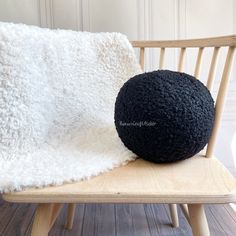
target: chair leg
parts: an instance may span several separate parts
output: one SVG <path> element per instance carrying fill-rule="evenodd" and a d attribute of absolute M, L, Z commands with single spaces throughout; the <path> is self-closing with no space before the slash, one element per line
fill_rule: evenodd
<path fill-rule="evenodd" d="M 185 217 L 189 224 L 190 224 L 189 215 L 188 205 L 186 204 L 180 204 L 180 207 Z"/>
<path fill-rule="evenodd" d="M 189 213 L 190 223 L 193 232 L 193 236 L 210 236 L 209 228 L 204 210 L 204 206 L 201 204 L 188 204 Z"/>
<path fill-rule="evenodd" d="M 179 227 L 178 213 L 177 209 L 177 205 L 175 204 L 169 204 L 170 213 L 173 227 Z"/>
<path fill-rule="evenodd" d="M 32 229 L 31 236 L 47 236 L 57 217 L 60 212 L 61 208 L 62 208 L 63 204 L 51 203 L 41 203 L 43 204 L 39 204 L 36 211 Z"/>
<path fill-rule="evenodd" d="M 68 203 L 67 216 L 67 220 L 65 226 L 66 229 L 72 229 L 73 224 L 74 216 L 76 205 L 75 203 L 70 203 L 69 205 Z"/>

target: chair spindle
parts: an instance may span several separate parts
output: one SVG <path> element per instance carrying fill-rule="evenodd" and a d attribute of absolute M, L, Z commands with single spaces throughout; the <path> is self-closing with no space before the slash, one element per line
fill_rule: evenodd
<path fill-rule="evenodd" d="M 217 96 L 215 108 L 215 119 L 213 128 L 210 140 L 209 141 L 206 153 L 206 157 L 212 157 L 216 141 L 217 133 L 219 128 L 222 115 L 223 111 L 224 101 L 225 103 L 225 97 L 229 80 L 229 75 L 231 70 L 234 52 L 235 51 L 235 47 L 229 47 L 228 51 L 221 80 L 219 90 Z"/>
<path fill-rule="evenodd" d="M 159 69 L 163 69 L 164 63 L 165 52 L 165 48 L 161 48 L 160 51 L 159 65 Z"/>
<path fill-rule="evenodd" d="M 195 68 L 194 75 L 196 78 L 200 78 L 199 77 L 201 66 L 202 57 L 204 49 L 203 47 L 200 47 L 198 51 L 198 52 Z"/>
<path fill-rule="evenodd" d="M 212 58 L 210 67 L 208 77 L 207 83 L 207 87 L 211 92 L 212 88 L 215 76 L 216 66 L 219 53 L 220 49 L 220 47 L 215 47 L 214 49 Z"/>
<path fill-rule="evenodd" d="M 140 49 L 140 61 L 141 69 L 144 70 L 144 66 L 145 54 L 145 49 L 146 48 L 142 47 Z"/>
<path fill-rule="evenodd" d="M 181 48 L 179 57 L 178 70 L 179 72 L 183 72 L 184 65 L 184 61 L 186 52 L 186 48 Z"/>

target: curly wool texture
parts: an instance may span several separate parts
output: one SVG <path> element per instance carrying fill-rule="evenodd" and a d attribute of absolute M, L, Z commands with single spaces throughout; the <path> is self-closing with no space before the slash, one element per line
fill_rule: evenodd
<path fill-rule="evenodd" d="M 123 85 L 117 97 L 115 105 L 115 123 L 119 136 L 127 148 L 131 150 L 140 157 L 153 162 L 160 163 L 167 163 L 186 159 L 192 157 L 204 148 L 208 141 L 213 127 L 214 117 L 214 102 L 208 89 L 197 79 L 187 74 L 165 70 L 160 70 L 152 72 L 141 74 L 132 78 Z"/>
<path fill-rule="evenodd" d="M 48 185 L 55 185 L 89 178 L 109 170 L 133 160 L 136 156 L 123 145 L 116 132 L 114 122 L 114 106 L 117 93 L 127 79 L 142 72 L 136 58 L 133 49 L 126 36 L 118 33 L 100 33 L 78 32 L 66 30 L 52 30 L 19 24 L 0 23 L 0 192 L 6 192 L 23 189 L 27 187 L 40 187 Z"/>

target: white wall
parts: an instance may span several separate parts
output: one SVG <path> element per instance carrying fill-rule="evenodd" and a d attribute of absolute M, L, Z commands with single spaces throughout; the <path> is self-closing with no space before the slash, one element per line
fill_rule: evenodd
<path fill-rule="evenodd" d="M 72 29 L 77 30 L 83 30 L 96 32 L 103 31 L 118 31 L 126 34 L 131 39 L 169 39 L 190 38 L 214 36 L 230 34 L 236 33 L 236 0 L 130 0 L 19 0 L 0 0 L 0 20 L 18 22 L 37 25 L 43 27 Z M 220 131 L 216 153 L 229 169 L 233 170 L 233 153 L 231 145 L 233 137 L 236 132 L 236 62 L 234 66 L 233 78 L 230 83 L 228 97 L 222 127 Z M 153 70 L 158 63 L 157 51 L 148 53 L 147 58 L 147 69 Z M 174 69 L 176 61 L 176 54 L 167 54 L 166 64 L 170 69 Z M 190 65 L 193 57 L 194 51 L 190 51 L 187 55 L 187 60 L 186 67 L 191 73 L 192 68 Z M 203 66 L 202 78 L 207 76 Z M 203 63 L 208 63 L 207 59 L 210 52 L 206 51 L 207 57 Z"/>
<path fill-rule="evenodd" d="M 148 38 L 163 39 L 186 38 L 212 36 L 236 33 L 236 4 L 234 0 L 138 0 L 19 0 L 0 0 L 0 21 L 7 21 L 20 22 L 53 28 L 66 28 L 78 30 L 99 31 L 119 31 L 128 35 L 130 39 L 150 39 Z"/>

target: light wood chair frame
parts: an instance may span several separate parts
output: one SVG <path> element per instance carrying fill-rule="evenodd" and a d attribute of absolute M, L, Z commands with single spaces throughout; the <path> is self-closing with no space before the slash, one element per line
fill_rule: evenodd
<path fill-rule="evenodd" d="M 209 236 L 210 234 L 204 210 L 204 203 L 225 203 L 236 202 L 236 181 L 223 167 L 219 167 L 227 178 L 231 183 L 232 188 L 230 193 L 226 195 L 223 193 L 219 195 L 214 199 L 214 194 L 210 196 L 195 197 L 191 196 L 181 197 L 169 195 L 161 196 L 156 196 L 136 195 L 131 198 L 118 192 L 111 194 L 107 193 L 96 199 L 88 194 L 80 194 L 78 188 L 76 193 L 72 191 L 67 194 L 66 189 L 62 186 L 53 191 L 54 187 L 50 187 L 40 190 L 26 190 L 22 192 L 6 194 L 2 197 L 7 201 L 14 202 L 39 203 L 35 216 L 32 231 L 32 236 L 46 236 L 53 225 L 64 203 L 69 203 L 68 208 L 68 215 L 66 224 L 66 228 L 71 229 L 73 224 L 73 220 L 76 203 L 83 202 L 94 202 L 135 203 L 169 203 L 173 226 L 178 227 L 178 221 L 177 204 L 180 204 L 180 207 L 191 226 L 194 236 Z M 168 65 L 164 66 L 166 49 L 173 48 L 180 49 L 177 71 L 184 71 L 184 63 L 187 48 L 198 48 L 198 52 L 195 65 L 194 76 L 198 79 L 200 72 L 203 54 L 205 48 L 213 48 L 213 52 L 208 75 L 207 86 L 211 92 L 215 76 L 217 61 L 219 56 L 219 52 L 222 47 L 227 47 L 227 53 L 215 104 L 215 119 L 212 133 L 204 155 L 205 158 L 212 159 L 217 135 L 220 125 L 230 75 L 236 44 L 236 35 L 227 36 L 201 39 L 158 41 L 132 41 L 132 47 L 140 49 L 140 65 L 144 70 L 145 60 L 145 52 L 147 48 L 160 48 L 159 69 L 168 68 Z M 77 185 L 71 185 L 76 189 Z M 216 166 L 221 165 L 217 162 Z"/>
<path fill-rule="evenodd" d="M 182 72 L 184 71 L 184 62 L 187 48 L 198 48 L 198 52 L 194 71 L 194 75 L 198 80 L 199 76 L 201 67 L 203 52 L 205 48 L 214 48 L 209 71 L 208 74 L 207 84 L 206 85 L 210 92 L 211 92 L 214 82 L 217 63 L 219 52 L 221 47 L 228 47 L 228 50 L 221 81 L 220 87 L 218 93 L 215 107 L 216 111 L 215 121 L 214 126 L 211 137 L 207 146 L 205 157 L 210 159 L 213 155 L 217 135 L 220 125 L 226 95 L 227 87 L 229 79 L 229 75 L 231 70 L 236 43 L 236 35 L 231 36 L 217 37 L 213 38 L 185 40 L 157 41 L 133 41 L 132 43 L 133 47 L 140 49 L 139 61 L 142 69 L 144 70 L 145 64 L 145 49 L 150 48 L 160 48 L 159 63 L 158 69 L 164 69 L 164 60 L 165 56 L 166 48 L 179 48 L 180 50 L 177 71 Z M 174 227 L 179 227 L 177 208 L 176 204 L 169 204 L 171 218 Z M 189 210 L 187 204 L 181 204 L 180 207 L 189 223 L 190 223 Z"/>

